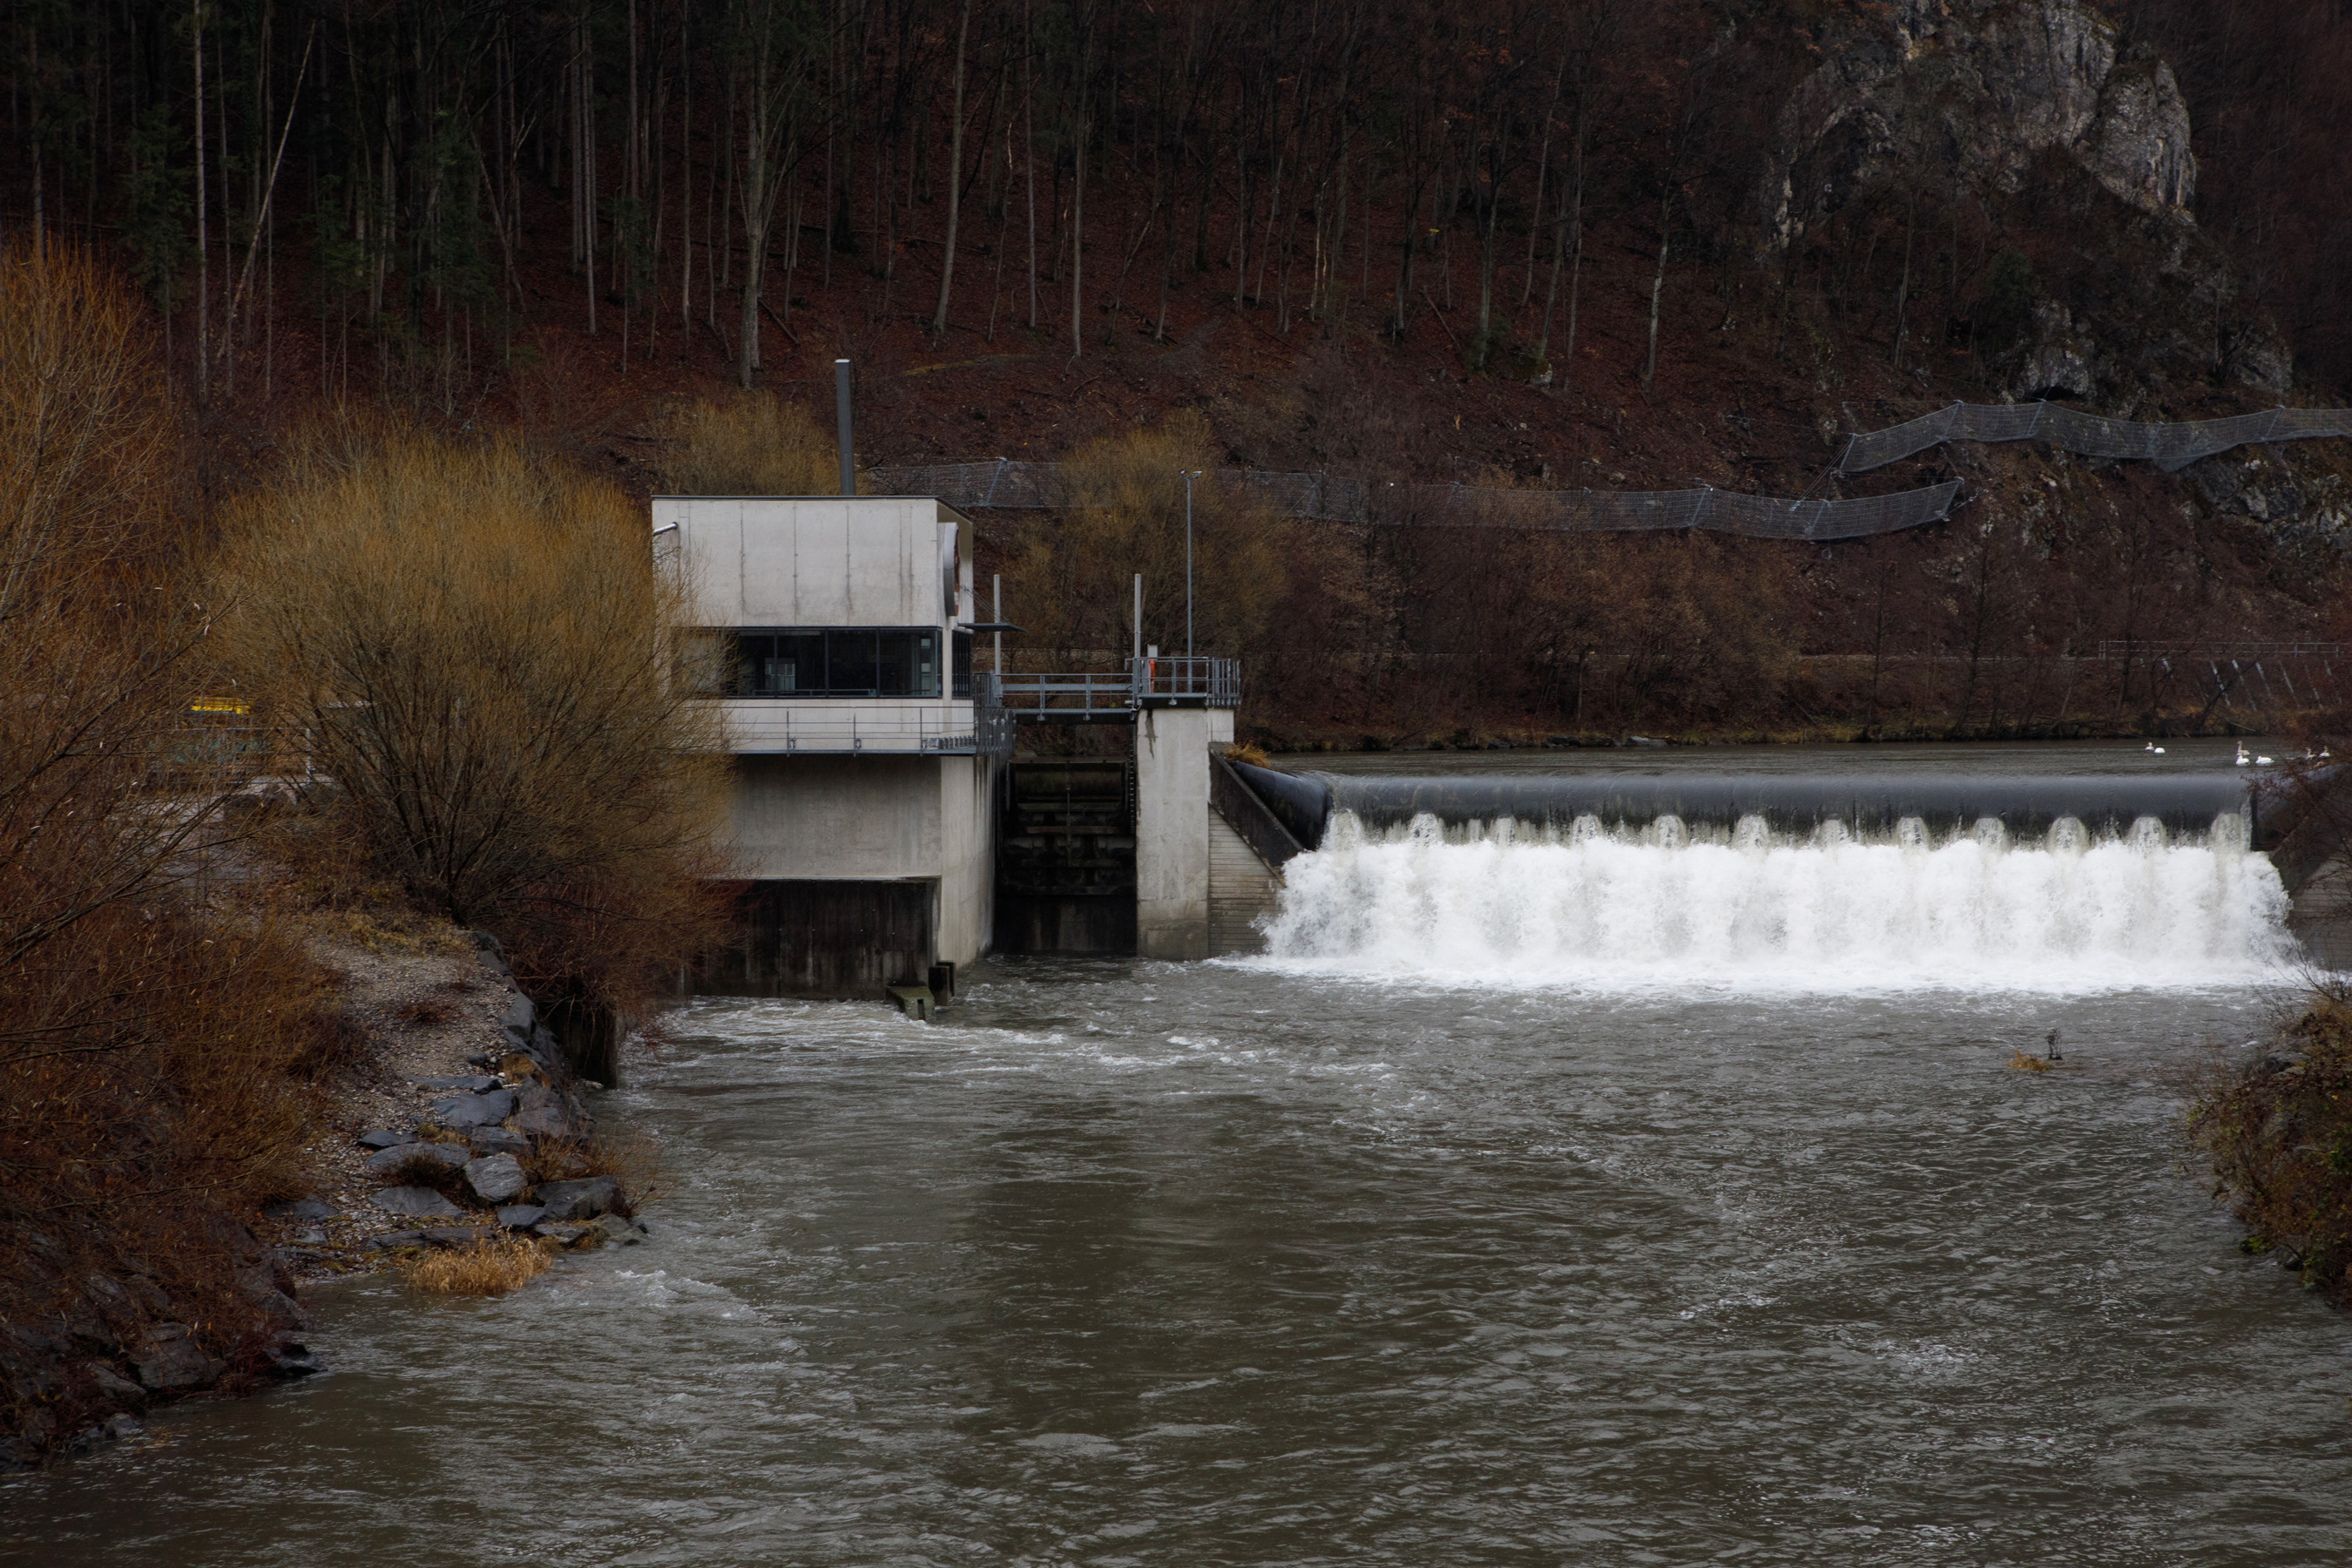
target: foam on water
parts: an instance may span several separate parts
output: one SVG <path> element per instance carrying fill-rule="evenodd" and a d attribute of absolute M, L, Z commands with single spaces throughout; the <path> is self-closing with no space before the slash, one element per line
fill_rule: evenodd
<path fill-rule="evenodd" d="M 2197 842 L 2172 841 L 2153 820 L 2104 842 L 2063 820 L 2040 845 L 2009 844 L 1993 823 L 1941 842 L 1908 820 L 1885 843 L 1854 841 L 1834 822 L 1800 841 L 1773 836 L 1755 818 L 1708 836 L 1665 817 L 1640 833 L 1611 832 L 1588 817 L 1564 831 L 1530 831 L 1512 822 L 1449 828 L 1428 816 L 1382 835 L 1342 813 L 1318 850 L 1291 860 L 1262 963 L 1288 970 L 1448 984 L 1856 993 L 1927 988 L 2066 991 L 2241 984 L 2279 975 L 2296 951 L 2284 926 L 2289 901 L 2267 858 L 2244 848 L 2240 817 L 2224 818 Z"/>

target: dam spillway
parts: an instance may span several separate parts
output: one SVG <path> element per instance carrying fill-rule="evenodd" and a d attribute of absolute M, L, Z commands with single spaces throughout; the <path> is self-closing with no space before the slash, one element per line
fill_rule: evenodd
<path fill-rule="evenodd" d="M 2229 984 L 2279 973 L 2294 956 L 2285 889 L 2267 858 L 2251 848 L 2252 792 L 2233 775 L 2065 776 L 1612 774 L 1430 777 L 1263 776 L 1244 775 L 1312 850 L 1290 861 L 1278 909 L 1265 929 L 1270 963 L 1354 977 L 1487 984 L 1704 987 L 1843 993 L 1925 988 L 2046 991 Z"/>
<path fill-rule="evenodd" d="M 1906 821 L 1938 837 L 1995 823 L 2012 842 L 2039 840 L 2063 821 L 2076 823 L 2093 838 L 2126 834 L 2149 818 L 2171 835 L 2207 836 L 2221 817 L 2242 818 L 2246 843 L 2255 843 L 2254 794 L 2240 776 L 2210 773 L 2003 775 L 1947 772 L 1777 773 L 1600 773 L 1549 774 L 1363 775 L 1283 773 L 1247 766 L 1237 769 L 1304 846 L 1318 845 L 1336 815 L 1349 815 L 1368 828 L 1383 829 L 1429 818 L 1452 826 L 1510 822 L 1524 830 L 1568 830 L 1585 819 L 1609 829 L 1643 829 L 1670 817 L 1702 837 L 1751 821 L 1778 835 L 1808 835 L 1833 822 L 1857 839 L 1896 834 Z"/>

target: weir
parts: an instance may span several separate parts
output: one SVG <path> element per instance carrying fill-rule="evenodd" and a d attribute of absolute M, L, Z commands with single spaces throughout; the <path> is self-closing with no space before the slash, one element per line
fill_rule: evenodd
<path fill-rule="evenodd" d="M 1426 816 L 1449 825 L 1510 822 L 1537 830 L 1568 827 L 1587 817 L 1609 828 L 1641 828 L 1671 816 L 1691 830 L 1728 829 L 1751 820 L 1776 833 L 1809 833 L 1834 822 L 1854 838 L 1895 833 L 1906 820 L 1938 837 L 1995 822 L 2014 840 L 2038 839 L 2070 818 L 2092 836 L 2126 833 L 2149 818 L 2172 834 L 2207 835 L 2221 817 L 2242 818 L 2246 843 L 2258 843 L 2254 793 L 2242 778 L 2224 774 L 2000 776 L 1925 773 L 1719 774 L 1591 773 L 1544 776 L 1380 776 L 1285 773 L 1242 764 L 1236 770 L 1281 817 L 1303 845 L 1320 843 L 1334 815 L 1344 812 L 1370 828 L 1387 828 Z"/>

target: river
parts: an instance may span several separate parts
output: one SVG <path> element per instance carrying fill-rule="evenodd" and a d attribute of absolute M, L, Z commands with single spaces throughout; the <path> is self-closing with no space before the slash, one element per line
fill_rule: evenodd
<path fill-rule="evenodd" d="M 647 1207 L 653 1244 L 578 1257 L 503 1301 L 424 1300 L 379 1278 L 310 1291 L 324 1376 L 262 1397 L 163 1411 L 144 1440 L 0 1486 L 1 1560 L 30 1563 L 559 1564 L 2311 1563 L 2352 1552 L 2352 1323 L 2236 1247 L 2179 1133 L 2186 1085 L 2262 1033 L 2293 992 L 2260 930 L 2209 921 L 2205 939 L 2082 913 L 2040 931 L 2083 961 L 2021 963 L 2013 921 L 1942 932 L 1937 963 L 1821 942 L 1735 962 L 1696 937 L 1581 971 L 1524 918 L 1472 961 L 1320 910 L 1265 958 L 1188 965 L 1113 960 L 992 962 L 936 1025 L 860 1005 L 704 1000 L 598 1113 L 660 1143 L 668 1189 Z M 1418 889 L 1548 880 L 1512 857 L 1580 849 L 1401 836 L 1359 846 L 1313 896 L 1344 905 Z M 1975 899 L 2199 900 L 2260 923 L 2260 878 L 2182 844 L 2136 850 L 2158 869 L 2083 891 L 2090 848 L 2021 893 L 1980 874 Z M 1748 886 L 1743 897 L 1912 875 L 1953 845 Z M 2005 1066 L 2056 1029 L 2064 1060 L 2046 1074 Z"/>

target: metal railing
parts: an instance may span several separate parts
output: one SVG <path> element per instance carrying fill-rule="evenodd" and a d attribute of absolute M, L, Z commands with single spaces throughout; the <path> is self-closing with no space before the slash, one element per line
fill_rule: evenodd
<path fill-rule="evenodd" d="M 1192 656 L 1156 656 L 1129 661 L 1135 702 L 1138 707 L 1184 707 L 1238 708 L 1240 701 L 1240 665 L 1236 659 Z"/>
<path fill-rule="evenodd" d="M 1200 656 L 1158 656 L 1124 661 L 1126 668 L 1117 671 L 1013 672 L 992 677 L 1004 710 L 1017 721 L 1057 722 L 1128 721 L 1139 709 L 1192 707 L 1231 709 L 1239 707 L 1241 693 L 1240 660 Z"/>
<path fill-rule="evenodd" d="M 1126 721 L 1131 714 L 1134 704 L 1134 679 L 1128 672 L 1012 672 L 997 677 L 1003 710 L 1016 720 L 1061 721 Z"/>
<path fill-rule="evenodd" d="M 2335 642 L 2224 642 L 2103 639 L 2098 644 L 2096 656 L 2099 659 L 2174 658 L 2208 658 L 2228 659 L 2295 658 L 2329 660 L 2345 659 L 2347 645 Z"/>

